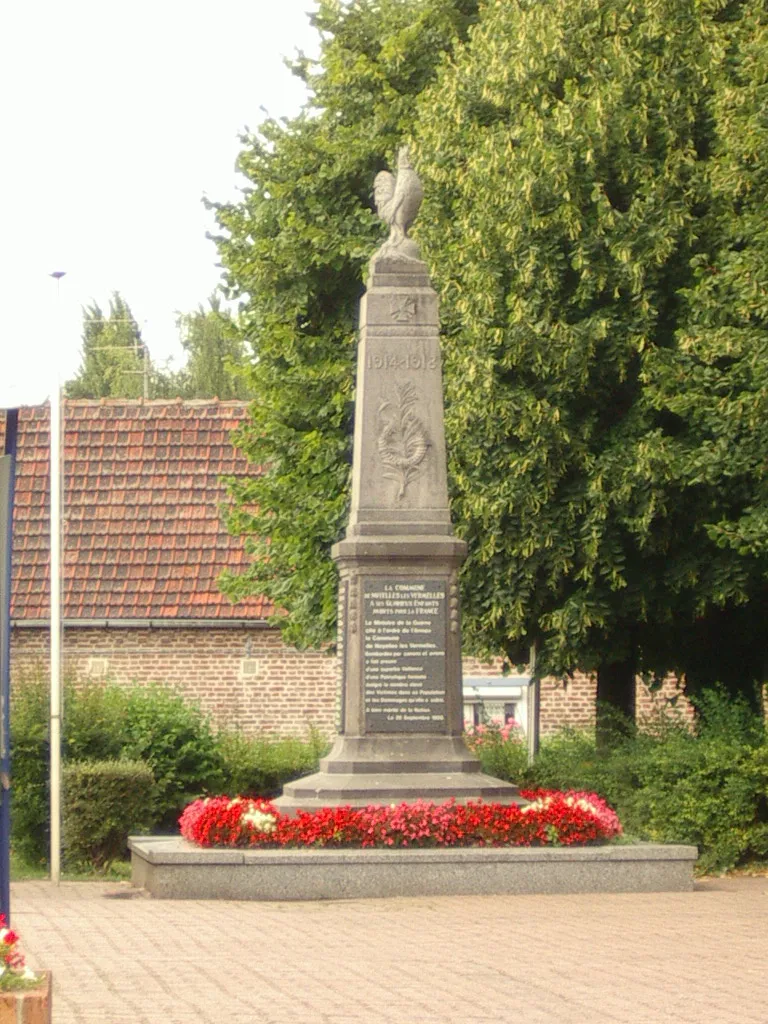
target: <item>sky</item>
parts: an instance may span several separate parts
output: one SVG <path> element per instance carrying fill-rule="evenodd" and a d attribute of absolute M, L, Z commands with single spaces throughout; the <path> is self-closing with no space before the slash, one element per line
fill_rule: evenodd
<path fill-rule="evenodd" d="M 0 283 L 4 312 L 0 346 L 0 407 L 45 400 L 58 374 L 63 382 L 74 374 L 80 362 L 82 307 L 95 301 L 105 310 L 115 289 L 128 301 L 154 360 L 178 367 L 184 362 L 175 317 L 203 305 L 221 278 L 215 246 L 205 235 L 216 226 L 201 197 L 228 202 L 245 182 L 234 169 L 243 129 L 255 129 L 266 116 L 295 116 L 306 98 L 303 86 L 282 63 L 299 49 L 316 56 L 319 38 L 307 19 L 314 0 L 122 0 L 25 0 L 5 6 L 0 47 L 0 83 L 3 156 L 0 160 L 0 200 L 4 206 L 0 236 Z M 65 271 L 58 285 L 50 274 Z"/>

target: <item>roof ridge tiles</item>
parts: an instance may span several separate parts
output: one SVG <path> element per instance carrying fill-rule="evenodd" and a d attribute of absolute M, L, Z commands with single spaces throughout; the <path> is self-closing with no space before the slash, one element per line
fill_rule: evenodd
<path fill-rule="evenodd" d="M 198 398 L 194 399 L 170 398 L 146 399 L 142 398 L 130 399 L 104 397 L 96 399 L 74 398 L 63 397 L 63 401 L 68 408 L 77 407 L 144 407 L 157 408 L 167 406 L 174 408 L 199 408 L 205 406 L 214 406 L 228 408 L 240 408 L 247 409 L 252 401 L 243 399 Z M 48 401 L 36 406 L 26 406 L 25 409 L 48 409 Z"/>

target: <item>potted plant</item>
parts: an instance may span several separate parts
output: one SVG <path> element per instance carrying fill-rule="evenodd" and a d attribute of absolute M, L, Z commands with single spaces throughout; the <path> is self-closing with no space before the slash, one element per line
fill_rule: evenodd
<path fill-rule="evenodd" d="M 51 980 L 50 971 L 37 974 L 25 965 L 24 958 L 19 949 L 19 938 L 16 932 L 7 926 L 5 917 L 0 913 L 0 1024 L 51 1024 Z"/>

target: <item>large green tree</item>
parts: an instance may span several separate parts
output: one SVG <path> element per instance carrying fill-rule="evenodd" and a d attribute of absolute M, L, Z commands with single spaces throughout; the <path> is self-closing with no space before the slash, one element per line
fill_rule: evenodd
<path fill-rule="evenodd" d="M 255 396 L 251 424 L 241 432 L 240 445 L 264 472 L 260 477 L 232 485 L 237 504 L 230 525 L 248 536 L 253 562 L 245 575 L 227 581 L 231 595 L 262 592 L 290 614 L 279 619 L 288 642 L 319 644 L 333 636 L 336 607 L 336 577 L 328 548 L 342 533 L 348 501 L 357 302 L 363 287 L 364 267 L 384 229 L 372 211 L 372 182 L 377 171 L 390 164 L 397 146 L 415 123 L 415 99 L 432 79 L 439 60 L 465 34 L 476 13 L 476 0 L 359 0 L 353 4 L 322 0 L 313 20 L 322 37 L 319 65 L 300 57 L 293 69 L 306 83 L 312 95 L 302 115 L 287 122 L 267 121 L 245 139 L 238 167 L 250 182 L 242 202 L 216 207 L 222 232 L 217 242 L 232 296 L 245 297 L 241 322 L 255 357 L 248 381 Z"/>
<path fill-rule="evenodd" d="M 539 0 L 486 6 L 481 23 L 421 103 L 417 153 L 429 202 L 421 232 L 443 297 L 448 413 L 456 512 L 471 550 L 464 576 L 468 631 L 478 641 L 513 653 L 520 640 L 536 642 L 541 671 L 561 673 L 579 666 L 598 672 L 598 696 L 632 714 L 635 671 L 680 668 L 701 679 L 701 638 L 725 629 L 740 604 L 746 618 L 764 614 L 766 566 L 718 548 L 711 522 L 735 500 L 723 477 L 701 489 L 686 460 L 697 444 L 711 474 L 710 438 L 699 417 L 725 441 L 729 416 L 705 392 L 688 393 L 685 350 L 701 324 L 701 269 L 734 229 L 734 206 L 719 196 L 715 180 L 730 173 L 722 166 L 723 98 L 732 87 L 724 74 L 750 36 L 743 23 L 750 6 L 677 0 L 629 3 L 623 0 Z M 734 653 L 709 644 L 708 676 L 722 674 Z M 747 491 L 754 485 L 758 459 L 741 466 Z M 720 302 L 719 316 L 730 319 L 729 299 L 721 289 Z M 683 438 L 682 408 L 691 413 L 691 436 Z M 765 271 L 749 287 L 765 289 Z M 752 338 L 748 358 L 760 358 Z M 765 337 L 764 318 L 754 330 Z"/>
<path fill-rule="evenodd" d="M 453 516 L 471 551 L 463 576 L 466 636 L 470 645 L 520 660 L 535 641 L 540 672 L 597 669 L 600 696 L 632 713 L 634 671 L 680 667 L 702 679 L 702 639 L 718 628 L 742 640 L 765 606 L 764 452 L 749 432 L 765 402 L 765 269 L 759 211 L 764 200 L 754 139 L 765 106 L 760 19 L 747 3 L 706 0 L 533 0 L 475 5 L 422 0 L 350 4 L 323 3 L 316 21 L 324 36 L 319 68 L 297 63 L 314 94 L 305 115 L 287 124 L 268 123 L 246 141 L 240 165 L 253 186 L 242 203 L 219 208 L 220 250 L 233 292 L 249 294 L 245 325 L 256 356 L 251 383 L 260 399 L 240 443 L 267 470 L 257 481 L 235 488 L 234 527 L 252 536 L 253 567 L 229 587 L 234 595 L 260 589 L 284 609 L 287 640 L 318 643 L 332 634 L 336 581 L 327 550 L 343 529 L 348 478 L 354 316 L 364 263 L 381 231 L 369 210 L 372 176 L 409 135 L 428 196 L 416 229 L 441 295 Z M 741 357 L 723 361 L 724 326 L 741 330 Z M 735 477 L 727 446 L 739 430 L 739 496 L 728 493 Z M 684 406 L 692 367 L 702 376 Z M 739 290 L 742 311 L 726 309 Z M 709 673 L 731 656 L 721 650 Z M 754 249 L 746 279 L 738 272 Z"/>
<path fill-rule="evenodd" d="M 649 351 L 645 364 L 646 395 L 666 426 L 648 438 L 648 448 L 683 492 L 704 537 L 694 586 L 693 627 L 677 646 L 677 657 L 694 685 L 707 685 L 719 679 L 732 691 L 768 679 L 768 648 L 765 625 L 768 608 L 768 220 L 768 119 L 768 15 L 763 4 L 727 9 L 725 58 L 715 72 L 712 111 L 715 139 L 706 170 L 709 189 L 708 225 L 692 268 L 692 282 L 680 295 L 681 315 L 676 347 Z"/>
<path fill-rule="evenodd" d="M 81 364 L 76 376 L 65 383 L 65 394 L 71 398 L 94 398 L 108 397 L 139 398 L 145 393 L 144 377 L 149 370 L 147 352 L 137 323 L 128 304 L 119 292 L 114 292 L 110 300 L 108 314 L 95 302 L 83 309 L 83 327 Z"/>

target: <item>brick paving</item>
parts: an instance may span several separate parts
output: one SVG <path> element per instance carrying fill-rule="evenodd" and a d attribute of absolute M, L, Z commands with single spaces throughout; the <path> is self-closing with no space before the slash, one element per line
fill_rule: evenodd
<path fill-rule="evenodd" d="M 24 882 L 12 885 L 12 919 L 32 965 L 54 973 L 54 1024 L 409 1024 L 666 1024 L 768 1024 L 768 877 L 707 880 L 687 894 L 411 898 L 321 903 L 266 903 L 155 900 L 119 884 Z"/>

